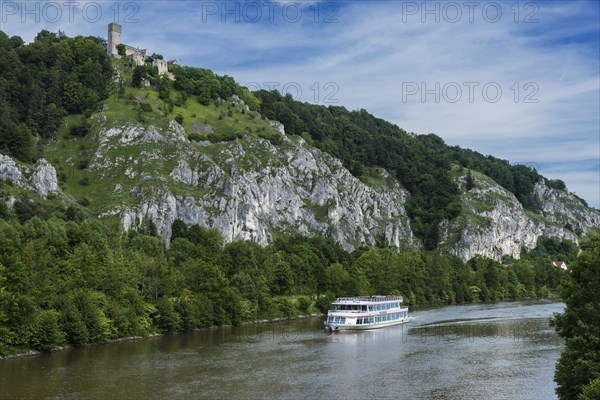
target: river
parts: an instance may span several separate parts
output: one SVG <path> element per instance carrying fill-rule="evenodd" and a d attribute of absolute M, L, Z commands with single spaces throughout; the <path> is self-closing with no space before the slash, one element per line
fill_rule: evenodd
<path fill-rule="evenodd" d="M 154 337 L 130 342 L 114 343 L 61 351 L 49 354 L 0 361 L 0 399 L 194 399 L 198 398 L 257 399 L 269 398 L 326 399 L 432 399 L 439 400 L 470 399 L 555 400 L 553 376 L 555 364 L 564 345 L 548 323 L 548 319 L 555 313 L 563 311 L 564 303 L 549 301 L 508 302 L 441 307 L 412 312 L 413 321 L 408 324 L 379 330 L 328 335 L 323 332 L 322 319 L 318 318 Z"/>

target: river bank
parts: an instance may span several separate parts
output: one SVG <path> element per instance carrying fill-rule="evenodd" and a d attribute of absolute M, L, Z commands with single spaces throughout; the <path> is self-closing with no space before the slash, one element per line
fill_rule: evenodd
<path fill-rule="evenodd" d="M 136 336 L 117 338 L 105 341 L 92 343 L 87 343 L 79 345 L 67 345 L 59 346 L 48 351 L 30 350 L 22 352 L 0 356 L 0 361 L 8 360 L 16 358 L 38 356 L 50 353 L 89 347 L 133 341 L 168 335 L 174 335 L 183 334 L 191 332 L 199 332 L 214 331 L 220 329 L 231 328 L 235 325 L 222 325 L 218 326 L 214 326 L 197 328 L 187 332 L 177 332 L 155 333 L 143 336 Z M 284 321 L 291 321 L 318 317 L 324 315 L 319 313 L 314 313 L 303 315 L 259 320 L 240 323 L 237 327 L 276 323 Z"/>

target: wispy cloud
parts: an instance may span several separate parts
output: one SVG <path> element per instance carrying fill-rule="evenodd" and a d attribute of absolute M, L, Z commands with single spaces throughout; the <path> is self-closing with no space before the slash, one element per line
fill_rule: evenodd
<path fill-rule="evenodd" d="M 600 207 L 600 115 L 600 39 L 600 2 L 588 1 L 480 2 L 472 11 L 462 2 L 365 1 L 279 2 L 271 9 L 262 2 L 145 1 L 136 3 L 138 23 L 124 23 L 123 40 L 190 65 L 210 68 L 221 74 L 233 75 L 241 84 L 279 82 L 279 88 L 291 83 L 294 95 L 300 87 L 302 101 L 318 102 L 335 101 L 351 109 L 363 108 L 408 130 L 419 133 L 435 132 L 448 142 L 520 163 L 534 162 L 543 165 L 542 172 L 553 178 L 563 178 L 570 188 L 596 207 Z M 1 29 L 30 41 L 39 29 L 64 30 L 70 35 L 81 34 L 105 35 L 107 23 L 114 18 L 114 2 L 101 2 L 105 17 L 96 24 L 81 20 L 32 23 L 6 18 Z M 127 11 L 123 9 L 129 2 L 122 2 L 119 17 L 123 19 Z M 257 6 L 261 9 L 260 19 L 255 12 Z M 499 19 L 496 13 L 498 3 L 501 7 Z M 325 86 L 332 81 L 336 86 Z"/>

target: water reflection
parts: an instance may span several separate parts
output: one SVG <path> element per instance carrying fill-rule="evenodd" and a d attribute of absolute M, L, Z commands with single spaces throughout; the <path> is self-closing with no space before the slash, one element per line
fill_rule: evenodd
<path fill-rule="evenodd" d="M 563 344 L 547 323 L 553 313 L 562 311 L 562 303 L 531 301 L 446 307 L 415 312 L 413 322 L 379 330 L 328 335 L 323 332 L 322 319 L 316 319 L 211 330 L 188 334 L 156 337 L 132 342 L 110 344 L 0 362 L 0 398 L 102 399 L 107 397 L 141 399 L 184 398 L 329 398 L 457 399 L 474 398 L 499 399 L 554 399 L 553 369 Z"/>

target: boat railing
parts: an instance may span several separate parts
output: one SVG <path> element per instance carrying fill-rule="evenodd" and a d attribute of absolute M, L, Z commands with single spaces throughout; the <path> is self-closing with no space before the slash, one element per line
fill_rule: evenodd
<path fill-rule="evenodd" d="M 363 296 L 359 297 L 343 297 L 337 298 L 335 302 L 373 302 L 394 301 L 398 301 L 402 302 L 403 300 L 402 296 Z"/>

